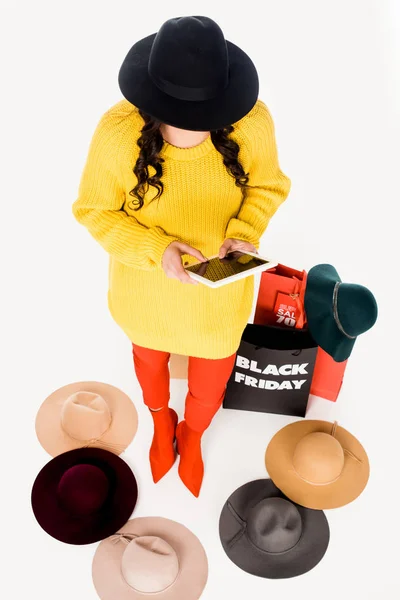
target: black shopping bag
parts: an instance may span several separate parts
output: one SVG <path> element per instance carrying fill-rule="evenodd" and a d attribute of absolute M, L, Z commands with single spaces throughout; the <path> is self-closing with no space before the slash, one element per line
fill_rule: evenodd
<path fill-rule="evenodd" d="M 290 415 L 305 417 L 317 352 L 317 345 L 307 330 L 289 329 L 253 324 L 248 324 L 243 332 L 242 340 L 236 355 L 235 366 L 227 385 L 223 406 L 225 408 Z"/>

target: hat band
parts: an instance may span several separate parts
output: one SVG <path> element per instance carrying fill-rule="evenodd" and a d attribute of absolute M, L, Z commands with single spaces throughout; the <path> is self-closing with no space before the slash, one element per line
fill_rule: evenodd
<path fill-rule="evenodd" d="M 344 335 L 349 339 L 356 339 L 357 336 L 352 336 L 347 333 L 344 329 L 340 321 L 338 313 L 338 309 L 337 305 L 338 299 L 338 292 L 340 285 L 341 282 L 337 282 L 335 285 L 333 293 L 333 314 L 335 322 L 338 328 L 341 332 Z"/>
<path fill-rule="evenodd" d="M 335 479 L 322 483 L 318 483 L 310 481 L 303 477 L 298 473 L 294 467 L 293 466 L 293 471 L 302 481 L 315 487 L 319 487 L 327 485 L 330 485 L 336 482 L 342 476 L 343 470 Z M 352 452 L 345 448 L 343 448 L 343 452 L 348 456 L 353 459 L 360 464 L 362 464 L 362 461 L 352 453 Z"/>
<path fill-rule="evenodd" d="M 121 541 L 122 542 L 126 545 L 127 545 L 134 539 L 141 537 L 135 534 L 127 532 L 120 532 L 122 533 L 117 533 L 111 536 L 110 537 L 109 539 L 115 544 Z"/>
<path fill-rule="evenodd" d="M 61 428 L 64 433 L 71 439 L 82 444 L 80 447 L 83 448 L 88 448 L 95 445 L 106 450 L 109 450 L 113 452 L 123 452 L 126 446 L 122 444 L 113 443 L 109 442 L 106 442 L 101 439 L 102 436 L 88 440 L 84 440 L 76 438 L 69 433 L 63 426 L 62 420 L 61 422 Z M 105 433 L 101 434 L 104 435 L 110 429 L 111 425 L 110 426 Z"/>
<path fill-rule="evenodd" d="M 108 538 L 115 544 L 121 541 L 126 545 L 129 545 L 132 540 L 142 536 L 128 532 L 123 533 L 117 533 Z M 174 580 L 166 587 L 156 592 L 145 592 L 138 590 L 128 583 L 122 572 L 122 576 L 129 587 L 135 591 L 141 594 L 148 595 L 154 595 L 158 594 L 163 593 L 172 587 L 176 582 L 181 571 L 179 570 Z"/>
<path fill-rule="evenodd" d="M 315 487 L 320 487 L 333 484 L 334 483 L 339 480 L 342 475 L 342 472 L 335 478 L 331 480 L 325 482 L 319 483 L 314 482 L 307 479 L 300 475 L 297 470 L 293 467 L 292 471 L 304 482 Z"/>
<path fill-rule="evenodd" d="M 223 86 L 185 87 L 187 86 L 178 85 L 166 80 L 160 76 L 152 73 L 150 68 L 148 72 L 151 79 L 156 86 L 163 92 L 179 100 L 190 101 L 195 101 L 199 102 L 208 100 L 213 98 L 223 91 L 227 86 L 229 80 L 227 74 Z"/>

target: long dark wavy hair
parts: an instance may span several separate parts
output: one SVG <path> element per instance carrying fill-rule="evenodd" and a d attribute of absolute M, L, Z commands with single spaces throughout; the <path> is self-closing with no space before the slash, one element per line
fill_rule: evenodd
<path fill-rule="evenodd" d="M 144 196 L 152 185 L 157 191 L 152 201 L 161 197 L 164 188 L 162 178 L 163 171 L 162 166 L 164 159 L 159 155 L 164 142 L 160 129 L 162 123 L 139 110 L 139 114 L 144 119 L 144 124 L 137 142 L 140 152 L 133 171 L 137 178 L 137 185 L 128 193 L 135 198 L 129 204 L 133 210 L 138 210 L 144 205 Z M 243 189 L 248 188 L 249 175 L 245 173 L 238 157 L 240 146 L 228 136 L 235 130 L 232 125 L 222 129 L 210 131 L 211 139 L 217 151 L 221 153 L 224 164 L 228 172 L 235 180 L 235 185 Z M 151 165 L 155 170 L 155 174 L 151 177 L 148 170 Z"/>

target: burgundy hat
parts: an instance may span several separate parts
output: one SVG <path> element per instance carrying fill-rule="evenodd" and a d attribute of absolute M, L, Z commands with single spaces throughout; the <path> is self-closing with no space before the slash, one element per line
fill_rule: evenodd
<path fill-rule="evenodd" d="M 115 454 L 106 450 L 95 448 L 84 448 L 70 451 L 59 455 L 46 464 L 37 476 L 33 486 L 31 498 L 33 512 L 40 526 L 50 535 L 61 542 L 78 545 L 88 544 L 97 542 L 115 533 L 129 520 L 137 501 L 138 491 L 136 479 L 129 466 Z"/>

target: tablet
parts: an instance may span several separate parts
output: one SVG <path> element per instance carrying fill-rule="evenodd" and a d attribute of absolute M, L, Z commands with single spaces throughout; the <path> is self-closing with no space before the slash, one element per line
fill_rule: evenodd
<path fill-rule="evenodd" d="M 185 268 L 190 277 L 210 287 L 215 288 L 275 267 L 279 264 L 255 253 L 238 251 L 232 251 L 227 254 L 225 258 L 221 259 L 218 256 L 210 257 L 207 262 L 199 262 Z"/>

